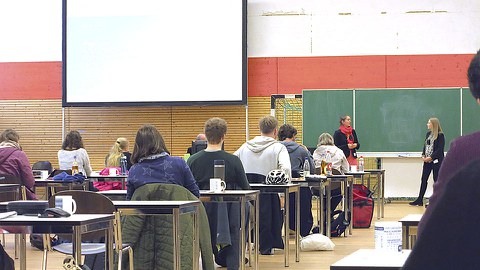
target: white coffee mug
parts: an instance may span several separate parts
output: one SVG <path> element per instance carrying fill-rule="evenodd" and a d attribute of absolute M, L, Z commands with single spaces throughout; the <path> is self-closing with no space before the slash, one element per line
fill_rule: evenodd
<path fill-rule="evenodd" d="M 357 166 L 355 165 L 351 165 L 350 168 L 350 172 L 357 172 Z"/>
<path fill-rule="evenodd" d="M 217 192 L 222 192 L 224 191 L 226 187 L 226 183 L 219 178 L 211 178 L 210 181 L 210 191 Z"/>
<path fill-rule="evenodd" d="M 77 206 L 75 200 L 71 197 L 73 196 L 56 196 L 55 199 L 55 207 L 61 208 L 62 209 L 71 214 L 73 214 L 76 212 Z"/>
<path fill-rule="evenodd" d="M 116 176 L 117 174 L 117 169 L 115 168 L 109 168 L 109 175 L 112 176 Z"/>

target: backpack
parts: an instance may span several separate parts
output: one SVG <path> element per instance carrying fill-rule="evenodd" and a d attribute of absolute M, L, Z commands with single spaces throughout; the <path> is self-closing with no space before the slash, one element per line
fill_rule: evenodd
<path fill-rule="evenodd" d="M 369 190 L 366 186 L 359 184 L 354 184 L 353 189 L 353 228 L 369 228 L 371 224 L 374 208 L 374 201 L 372 198 L 373 192 Z"/>
<path fill-rule="evenodd" d="M 345 212 L 341 210 L 336 210 L 332 213 L 331 224 L 331 232 L 330 230 L 331 237 L 336 237 L 341 236 L 349 225 L 351 223 L 345 217 Z M 316 227 L 311 231 L 314 233 L 319 233 L 319 229 L 320 228 Z M 326 235 L 326 226 L 324 226 L 324 229 L 323 234 Z"/>
<path fill-rule="evenodd" d="M 14 260 L 8 255 L 4 249 L 3 245 L 0 244 L 0 269 L 7 270 L 14 270 Z"/>

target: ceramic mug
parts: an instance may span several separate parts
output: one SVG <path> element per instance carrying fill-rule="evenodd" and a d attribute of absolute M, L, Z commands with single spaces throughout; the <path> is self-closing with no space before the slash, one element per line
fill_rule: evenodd
<path fill-rule="evenodd" d="M 351 165 L 350 168 L 350 172 L 357 172 L 357 166 L 355 165 Z"/>
<path fill-rule="evenodd" d="M 75 200 L 71 197 L 73 196 L 56 196 L 55 199 L 55 207 L 60 208 L 67 212 L 71 214 L 73 214 L 76 212 L 77 206 Z"/>
<path fill-rule="evenodd" d="M 109 176 L 116 176 L 117 174 L 117 169 L 115 168 L 109 168 Z"/>
<path fill-rule="evenodd" d="M 224 191 L 226 187 L 226 183 L 219 178 L 211 178 L 210 181 L 210 191 L 217 192 L 222 192 Z"/>

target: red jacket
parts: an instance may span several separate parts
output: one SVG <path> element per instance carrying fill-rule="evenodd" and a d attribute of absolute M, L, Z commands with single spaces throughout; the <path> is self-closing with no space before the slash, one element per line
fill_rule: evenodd
<path fill-rule="evenodd" d="M 23 183 L 26 187 L 27 191 L 27 199 L 31 200 L 35 200 L 37 199 L 33 191 L 34 184 L 35 182 L 31 167 L 28 158 L 24 152 L 14 147 L 4 147 L 0 149 L 0 174 L 16 176 L 20 178 Z"/>

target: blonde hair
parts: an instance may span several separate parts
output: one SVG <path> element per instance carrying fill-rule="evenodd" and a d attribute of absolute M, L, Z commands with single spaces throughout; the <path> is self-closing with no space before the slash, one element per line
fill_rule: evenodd
<path fill-rule="evenodd" d="M 125 151 L 128 149 L 129 143 L 127 139 L 122 137 L 118 138 L 114 144 L 111 149 L 106 163 L 107 167 L 116 167 L 120 166 L 120 157 L 123 156 L 123 151 Z"/>
<path fill-rule="evenodd" d="M 433 140 L 436 140 L 438 138 L 438 134 L 441 133 L 443 133 L 443 131 L 442 129 L 439 121 L 438 118 L 430 118 L 429 121 L 430 121 L 432 126 L 431 130 L 433 135 Z"/>

